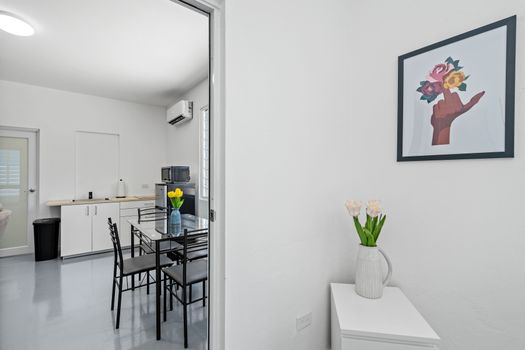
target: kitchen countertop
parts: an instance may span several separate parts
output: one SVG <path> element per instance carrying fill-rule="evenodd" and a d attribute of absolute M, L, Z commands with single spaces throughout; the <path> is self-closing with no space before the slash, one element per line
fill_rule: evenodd
<path fill-rule="evenodd" d="M 146 196 L 128 196 L 124 198 L 109 197 L 108 199 L 102 198 L 94 199 L 64 200 L 51 200 L 46 202 L 46 206 L 55 206 L 78 205 L 94 204 L 107 203 L 117 203 L 122 202 L 137 201 L 154 200 L 156 196 L 152 195 Z"/>

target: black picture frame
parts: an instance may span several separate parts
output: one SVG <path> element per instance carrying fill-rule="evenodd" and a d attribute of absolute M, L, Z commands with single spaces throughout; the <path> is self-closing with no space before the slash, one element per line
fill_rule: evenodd
<path fill-rule="evenodd" d="M 516 53 L 516 16 L 512 16 L 507 18 L 436 43 L 411 52 L 398 57 L 398 115 L 397 146 L 397 162 L 412 161 L 439 160 L 468 159 L 495 158 L 510 158 L 514 157 L 514 130 L 515 96 L 515 75 Z M 406 59 L 410 58 L 447 45 L 473 37 L 478 35 L 505 26 L 507 27 L 506 34 L 506 60 L 505 93 L 505 130 L 504 151 L 500 152 L 472 153 L 443 154 L 431 155 L 403 156 L 404 91 L 404 63 Z"/>

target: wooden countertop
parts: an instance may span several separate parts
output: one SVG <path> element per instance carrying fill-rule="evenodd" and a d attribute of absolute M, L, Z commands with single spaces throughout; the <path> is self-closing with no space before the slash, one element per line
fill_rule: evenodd
<path fill-rule="evenodd" d="M 51 200 L 46 202 L 46 206 L 56 206 L 79 205 L 93 204 L 108 203 L 117 203 L 122 202 L 137 201 L 154 200 L 156 196 L 152 195 L 147 196 L 128 196 L 124 198 L 109 197 L 108 199 L 102 198 L 97 199 L 65 200 Z"/>

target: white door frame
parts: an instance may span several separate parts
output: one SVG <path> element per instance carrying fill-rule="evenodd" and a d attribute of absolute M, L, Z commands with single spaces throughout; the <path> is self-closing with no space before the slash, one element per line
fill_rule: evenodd
<path fill-rule="evenodd" d="M 225 350 L 225 344 L 225 225 L 225 103 L 225 81 L 224 70 L 225 58 L 224 51 L 225 43 L 224 0 L 171 0 L 182 5 L 208 14 L 209 18 L 210 61 L 209 72 L 209 111 L 211 136 L 210 141 L 210 188 L 209 201 L 210 209 L 215 212 L 215 219 L 213 223 L 210 219 L 209 260 L 209 312 L 208 319 L 209 327 L 208 342 L 210 350 Z"/>
<path fill-rule="evenodd" d="M 19 138 L 24 138 L 28 140 L 28 190 L 33 189 L 37 190 L 33 193 L 27 192 L 28 199 L 27 202 L 27 224 L 26 228 L 27 240 L 27 245 L 16 247 L 0 249 L 0 257 L 4 257 L 9 256 L 33 253 L 34 249 L 33 229 L 32 224 L 35 218 L 37 217 L 39 209 L 38 182 L 38 129 L 22 128 L 16 127 L 0 126 L 0 136 L 14 137 Z"/>

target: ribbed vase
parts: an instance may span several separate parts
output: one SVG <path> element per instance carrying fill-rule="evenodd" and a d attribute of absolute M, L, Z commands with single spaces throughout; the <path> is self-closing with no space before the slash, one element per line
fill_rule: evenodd
<path fill-rule="evenodd" d="M 358 252 L 356 268 L 355 285 L 355 290 L 357 294 L 366 298 L 373 299 L 382 298 L 384 285 L 388 282 L 387 280 L 383 281 L 383 269 L 382 269 L 380 252 L 378 247 L 369 247 L 361 245 L 360 244 Z"/>
<path fill-rule="evenodd" d="M 182 233 L 181 226 L 181 215 L 179 209 L 175 208 L 173 208 L 169 218 L 169 231 L 168 231 L 170 234 L 178 236 Z"/>

